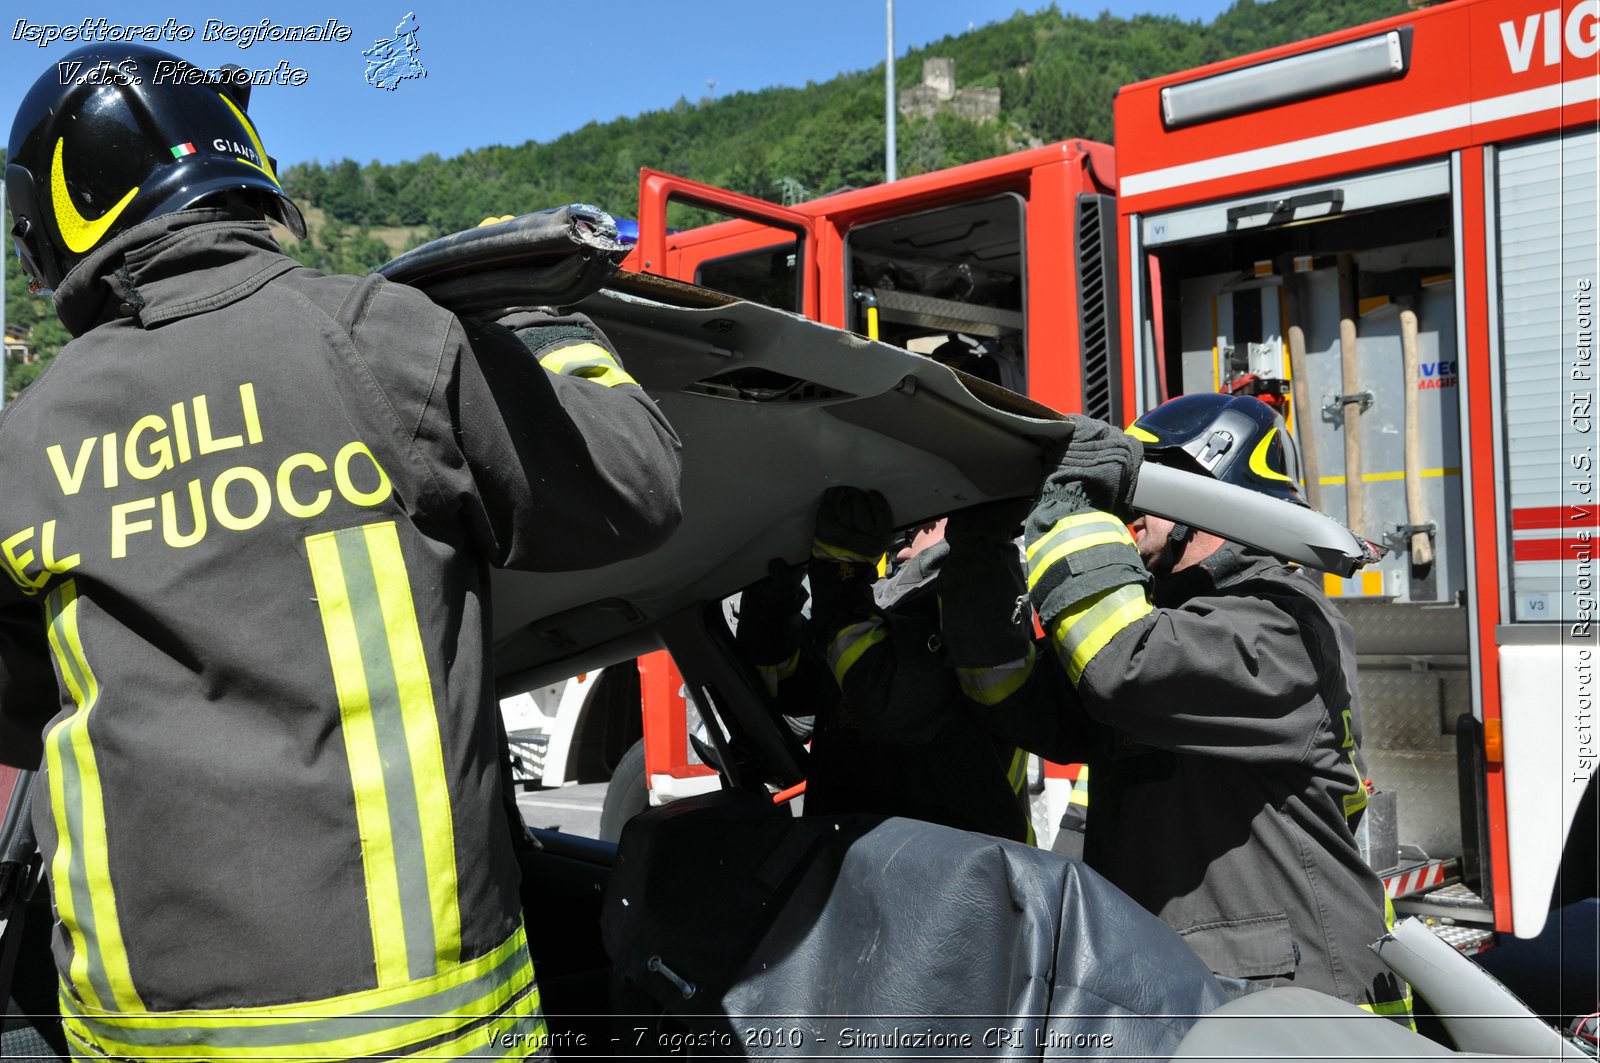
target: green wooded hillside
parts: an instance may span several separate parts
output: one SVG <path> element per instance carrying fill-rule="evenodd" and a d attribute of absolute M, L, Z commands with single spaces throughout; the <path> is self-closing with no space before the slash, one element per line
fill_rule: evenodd
<path fill-rule="evenodd" d="M 397 235 L 374 230 L 408 227 L 411 236 L 432 237 L 475 225 L 485 217 L 576 201 L 592 202 L 623 217 L 634 214 L 641 165 L 779 202 L 882 181 L 884 172 L 883 69 L 881 65 L 826 82 L 704 99 L 604 124 L 594 123 L 549 142 L 487 147 L 446 160 L 434 155 L 392 166 L 351 162 L 293 166 L 284 176 L 289 192 L 322 208 L 340 231 L 293 250 L 301 259 L 324 268 L 370 268 L 385 258 Z M 1208 25 L 1149 15 L 1082 17 L 1064 15 L 1054 6 L 914 49 L 896 63 L 896 85 L 903 90 L 920 82 L 925 57 L 954 58 L 958 86 L 1001 89 L 1000 121 L 982 126 L 948 114 L 897 123 L 899 176 L 908 176 L 1070 137 L 1112 142 L 1112 99 L 1118 86 L 1401 13 L 1406 0 L 1240 0 Z"/>
<path fill-rule="evenodd" d="M 307 240 L 286 243 L 286 250 L 303 262 L 331 272 L 365 272 L 406 248 L 494 216 L 582 200 L 627 217 L 635 212 L 639 168 L 648 166 L 780 202 L 881 182 L 885 169 L 882 65 L 825 82 L 703 99 L 603 124 L 592 123 L 547 143 L 488 146 L 447 159 L 431 153 L 395 166 L 352 161 L 292 165 L 282 174 L 286 188 L 305 209 L 313 229 Z M 930 119 L 900 119 L 897 132 L 899 175 L 908 176 L 1070 137 L 1112 142 L 1112 100 L 1118 86 L 1401 13 L 1407 0 L 1240 0 L 1209 24 L 1157 15 L 1069 17 L 1053 6 L 914 49 L 895 62 L 898 89 L 920 84 L 924 58 L 953 58 L 958 86 L 1000 89 L 1000 119 L 980 125 L 943 112 Z M 34 329 L 31 340 L 42 361 L 7 367 L 7 392 L 26 386 L 66 337 L 47 302 L 29 298 L 14 268 L 7 276 L 8 319 Z M 515 142 L 514 114 L 507 112 L 507 139 Z"/>

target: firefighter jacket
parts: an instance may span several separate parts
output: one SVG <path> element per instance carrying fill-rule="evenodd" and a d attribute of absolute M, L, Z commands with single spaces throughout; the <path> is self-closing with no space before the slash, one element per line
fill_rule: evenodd
<path fill-rule="evenodd" d="M 1155 582 L 1148 594 L 1142 578 L 1128 581 L 1118 573 L 1144 573 L 1128 530 L 1111 515 L 1081 508 L 1029 540 L 1029 585 L 1039 603 L 1052 588 L 1042 619 L 1082 710 L 1064 718 L 1046 753 L 1057 759 L 1088 759 L 1091 769 L 1084 860 L 1179 932 L 1215 973 L 1229 978 L 1313 988 L 1376 1011 L 1409 1019 L 1409 990 L 1367 946 L 1385 934 L 1387 903 L 1382 884 L 1362 860 L 1351 830 L 1367 799 L 1350 729 L 1355 690 L 1351 628 L 1307 577 L 1273 559 L 1226 545 L 1201 564 Z"/>
<path fill-rule="evenodd" d="M 949 548 L 941 542 L 921 552 L 889 579 L 873 583 L 871 567 L 816 559 L 811 562 L 812 613 L 808 630 L 747 611 L 740 619 L 739 639 L 786 716 L 815 715 L 805 806 L 807 814 L 863 813 L 909 817 L 1017 840 L 1032 840 L 1026 780 L 1027 753 L 1011 742 L 995 738 L 974 717 L 998 705 L 1057 695 L 1051 683 L 1035 681 L 1035 659 L 1027 627 L 1021 627 L 1016 659 L 970 668 L 959 667 L 946 652 L 939 589 L 950 581 Z M 1007 612 L 1015 607 L 1014 593 L 1004 598 Z M 1014 709 L 1014 714 L 1031 717 L 1041 713 Z"/>
<path fill-rule="evenodd" d="M 545 1030 L 519 905 L 518 876 L 498 782 L 487 572 L 490 565 L 552 570 L 596 565 L 651 548 L 678 520 L 676 436 L 597 333 L 572 319 L 522 333 L 464 324 L 416 291 L 377 277 L 326 277 L 278 253 L 265 226 L 205 210 L 166 215 L 131 229 L 71 272 L 57 294 L 59 314 L 77 336 L 0 419 L 0 704 L 9 758 L 43 760 L 34 817 L 58 917 L 54 944 L 66 1034 L 81 1058 L 232 1059 L 454 1058 L 487 1052 L 519 1059 L 540 1049 Z"/>

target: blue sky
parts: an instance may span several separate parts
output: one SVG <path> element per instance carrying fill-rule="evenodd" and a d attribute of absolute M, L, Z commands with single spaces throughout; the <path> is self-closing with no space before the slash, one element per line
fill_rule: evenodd
<path fill-rule="evenodd" d="M 825 81 L 839 73 L 870 68 L 885 58 L 884 5 L 876 0 L 811 0 L 783 4 L 762 0 L 603 0 L 484 4 L 397 0 L 336 4 L 287 0 L 148 4 L 12 3 L 0 21 L 0 112 L 7 124 L 31 82 L 79 44 L 27 40 L 34 27 L 80 25 L 84 19 L 188 27 L 193 39 L 156 45 L 208 68 L 231 62 L 253 69 L 275 69 L 282 63 L 305 70 L 305 84 L 256 87 L 250 108 L 269 151 L 286 164 L 314 159 L 397 162 L 434 151 L 447 157 L 474 147 L 550 140 L 586 124 L 668 107 L 679 99 Z M 896 5 L 896 53 L 1045 5 L 1036 0 L 900 0 Z M 415 12 L 420 60 L 427 78 L 403 81 L 390 92 L 366 84 L 363 50 L 392 35 L 406 13 Z M 347 43 L 204 42 L 208 19 L 241 28 L 264 20 L 279 26 L 321 25 L 334 18 L 351 32 Z M 1148 12 L 1208 21 L 1229 5 L 1228 0 L 1119 0 L 1110 4 L 1058 0 L 1061 10 L 1093 16 L 1106 8 L 1120 15 Z"/>

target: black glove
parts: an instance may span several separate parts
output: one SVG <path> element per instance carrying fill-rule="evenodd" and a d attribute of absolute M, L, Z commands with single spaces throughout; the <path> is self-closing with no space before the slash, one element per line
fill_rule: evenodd
<path fill-rule="evenodd" d="M 835 486 L 824 492 L 817 512 L 812 557 L 851 565 L 875 566 L 888 549 L 893 537 L 893 520 L 887 501 L 877 490 L 863 491 L 855 487 Z"/>
<path fill-rule="evenodd" d="M 1027 599 L 1020 550 L 1009 535 L 1002 533 L 967 541 L 955 540 L 937 579 L 945 663 L 963 669 L 987 668 L 1017 661 L 1026 655 L 1032 639 L 1032 612 Z"/>
<path fill-rule="evenodd" d="M 1147 583 L 1150 578 L 1126 529 L 1120 526 L 1132 520 L 1130 505 L 1142 456 L 1142 444 L 1106 423 L 1072 415 L 1073 434 L 1054 471 L 1048 475 L 1026 524 L 1029 593 L 1047 631 L 1063 612 L 1101 592 L 1124 585 Z"/>
<path fill-rule="evenodd" d="M 1031 501 L 1026 499 L 1012 499 L 983 504 L 951 514 L 945 527 L 945 538 L 955 551 L 968 544 L 1013 540 L 1021 533 L 1023 522 L 1031 509 Z"/>
<path fill-rule="evenodd" d="M 1071 484 L 1078 484 L 1089 507 L 1109 513 L 1126 523 L 1135 517 L 1131 504 L 1143 455 L 1142 443 L 1106 422 L 1078 415 L 1071 415 L 1072 435 L 1059 457 L 1055 468 L 1047 477 L 1039 499 L 1039 509 L 1059 497 L 1070 499 L 1074 493 L 1064 490 Z"/>
<path fill-rule="evenodd" d="M 779 558 L 771 558 L 768 563 L 768 574 L 742 591 L 742 601 L 760 603 L 762 607 L 778 614 L 800 613 L 807 597 L 803 586 L 806 574 L 806 564 L 789 565 Z"/>

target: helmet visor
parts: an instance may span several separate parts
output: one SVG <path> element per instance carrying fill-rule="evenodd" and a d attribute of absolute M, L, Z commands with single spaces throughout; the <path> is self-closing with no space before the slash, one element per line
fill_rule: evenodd
<path fill-rule="evenodd" d="M 23 270 L 31 280 L 31 289 L 37 292 L 54 286 L 48 262 L 41 260 L 48 250 L 35 196 L 32 176 L 25 168 L 11 163 L 7 166 L 6 198 L 12 221 L 9 235 Z"/>

